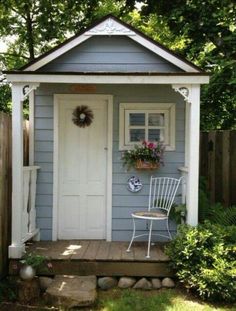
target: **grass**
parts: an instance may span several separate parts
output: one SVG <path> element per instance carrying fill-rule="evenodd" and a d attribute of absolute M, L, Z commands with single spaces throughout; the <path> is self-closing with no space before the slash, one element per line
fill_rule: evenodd
<path fill-rule="evenodd" d="M 164 290 L 146 292 L 142 291 L 126 290 L 120 290 L 116 289 L 111 291 L 105 292 L 100 292 L 97 307 L 89 310 L 94 311 L 229 311 L 236 311 L 236 305 L 214 305 L 209 303 L 203 302 L 197 299 L 189 294 L 178 289 L 162 289 Z"/>
<path fill-rule="evenodd" d="M 236 311 L 236 304 L 213 304 L 205 302 L 195 297 L 181 288 L 177 288 L 173 289 L 166 289 L 147 291 L 136 290 L 132 289 L 126 290 L 115 289 L 107 291 L 98 290 L 98 299 L 96 307 L 78 309 L 76 308 L 72 310 L 89 311 Z M 0 285 L 0 311 L 19 311 L 34 310 L 38 311 L 47 310 L 55 310 L 66 311 L 62 308 L 55 309 L 47 308 L 43 297 L 38 301 L 35 302 L 35 306 L 22 306 L 14 302 L 10 303 L 10 301 L 15 301 L 16 296 L 12 294 L 14 292 L 12 288 L 8 288 L 9 284 Z M 1 300 L 9 302 L 5 304 L 1 304 Z"/>

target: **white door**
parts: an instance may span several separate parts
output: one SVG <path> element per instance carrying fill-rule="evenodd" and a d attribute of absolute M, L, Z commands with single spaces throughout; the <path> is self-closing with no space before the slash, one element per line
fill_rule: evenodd
<path fill-rule="evenodd" d="M 58 100 L 58 127 L 58 149 L 59 153 L 58 158 L 58 166 L 59 170 L 58 175 L 58 239 L 104 239 L 106 236 L 106 193 L 107 161 L 107 120 L 108 102 L 104 98 L 94 95 L 67 95 Z M 92 110 L 94 117 L 92 124 L 84 128 L 76 126 L 72 121 L 72 114 L 75 108 L 82 105 L 88 106 Z"/>

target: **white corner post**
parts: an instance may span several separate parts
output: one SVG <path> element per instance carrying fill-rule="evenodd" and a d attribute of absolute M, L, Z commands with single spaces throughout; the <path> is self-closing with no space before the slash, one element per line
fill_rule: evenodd
<path fill-rule="evenodd" d="M 191 90 L 189 96 L 189 100 L 187 104 L 189 104 L 189 109 L 188 113 L 189 117 L 189 124 L 188 122 L 189 133 L 188 138 L 189 136 L 188 149 L 188 166 L 189 170 L 188 174 L 187 195 L 187 223 L 194 226 L 198 225 L 198 204 L 199 182 L 199 148 L 200 126 L 200 85 L 192 85 Z"/>
<path fill-rule="evenodd" d="M 194 226 L 198 225 L 198 195 L 199 173 L 199 147 L 200 125 L 200 84 L 193 84 L 191 85 L 172 85 L 173 89 L 182 95 L 186 103 L 185 122 L 185 167 L 181 168 L 182 175 L 184 175 L 186 179 L 186 195 L 187 217 L 187 223 Z"/>
<path fill-rule="evenodd" d="M 30 94 L 32 90 L 36 89 L 40 85 L 35 83 L 34 84 L 30 83 L 26 85 L 22 83 L 13 83 L 12 86 L 12 221 L 11 225 L 12 231 L 12 237 L 11 244 L 9 247 L 9 258 L 21 258 L 25 248 L 22 229 L 22 218 L 24 203 L 24 183 L 23 160 L 23 102 L 26 97 Z"/>
<path fill-rule="evenodd" d="M 23 85 L 17 83 L 12 85 L 12 241 L 9 247 L 9 258 L 21 258 L 22 255 L 25 249 L 24 243 L 22 241 L 22 234 L 21 230 L 22 226 L 21 221 L 22 221 L 23 199 L 23 102 L 24 98 L 23 89 Z"/>
<path fill-rule="evenodd" d="M 32 166 L 34 165 L 34 99 L 35 93 L 33 89 L 29 95 L 29 165 Z"/>

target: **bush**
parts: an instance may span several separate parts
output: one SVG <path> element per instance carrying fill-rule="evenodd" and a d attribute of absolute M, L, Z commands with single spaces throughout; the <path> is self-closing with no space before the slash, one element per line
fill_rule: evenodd
<path fill-rule="evenodd" d="M 187 225 L 183 225 L 179 227 L 178 235 L 170 243 L 166 248 L 166 252 L 171 260 L 171 264 L 175 271 L 180 281 L 188 288 L 196 291 L 201 298 L 213 301 L 223 301 L 232 302 L 236 301 L 236 226 L 226 227 L 205 222 L 197 227 L 191 227 Z"/>

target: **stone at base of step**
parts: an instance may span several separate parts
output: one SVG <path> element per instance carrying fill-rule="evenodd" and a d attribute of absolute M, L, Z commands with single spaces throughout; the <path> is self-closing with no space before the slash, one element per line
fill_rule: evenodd
<path fill-rule="evenodd" d="M 84 307 L 93 305 L 95 302 L 97 297 L 96 284 L 97 283 L 96 276 L 78 276 L 70 275 L 68 276 L 56 275 L 53 281 L 47 289 L 45 293 L 45 298 L 50 305 L 57 306 L 61 306 L 69 309 L 75 307 Z"/>

